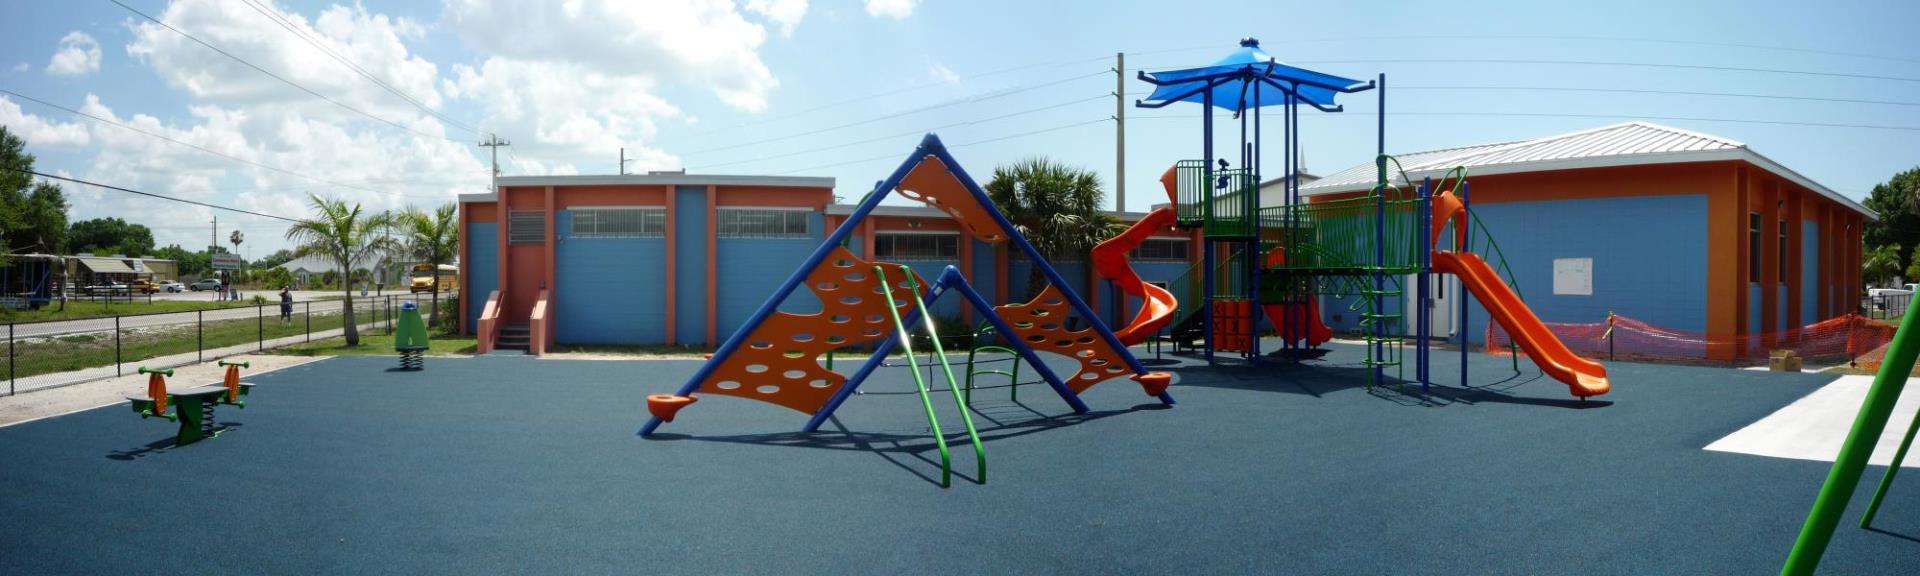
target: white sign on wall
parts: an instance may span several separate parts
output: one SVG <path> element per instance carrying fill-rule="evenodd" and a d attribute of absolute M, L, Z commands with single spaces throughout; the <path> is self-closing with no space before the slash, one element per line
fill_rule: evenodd
<path fill-rule="evenodd" d="M 1592 258 L 1556 258 L 1553 263 L 1553 294 L 1558 295 L 1573 295 L 1592 296 Z"/>

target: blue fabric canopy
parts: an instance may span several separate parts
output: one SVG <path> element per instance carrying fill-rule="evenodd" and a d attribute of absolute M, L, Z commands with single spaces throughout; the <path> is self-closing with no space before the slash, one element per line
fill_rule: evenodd
<path fill-rule="evenodd" d="M 1202 103 L 1210 92 L 1213 106 L 1241 112 L 1254 107 L 1284 104 L 1290 91 L 1302 101 L 1321 109 L 1337 109 L 1333 99 L 1339 93 L 1360 91 L 1371 87 L 1371 83 L 1330 75 L 1283 64 L 1260 49 L 1256 39 L 1242 40 L 1240 48 L 1212 64 L 1202 67 L 1139 74 L 1141 79 L 1156 85 L 1155 91 L 1142 101 L 1141 106 L 1157 108 L 1178 101 Z"/>

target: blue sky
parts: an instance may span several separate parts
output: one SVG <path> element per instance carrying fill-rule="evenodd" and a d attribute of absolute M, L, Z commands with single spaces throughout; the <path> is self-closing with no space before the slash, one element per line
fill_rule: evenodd
<path fill-rule="evenodd" d="M 121 1 L 377 120 L 334 106 L 165 30 L 109 1 L 12 2 L 0 29 L 0 88 L 104 116 L 251 162 L 244 163 L 93 122 L 20 98 L 0 95 L 0 123 L 27 136 L 43 170 L 274 214 L 302 216 L 304 192 L 343 196 L 377 209 L 430 204 L 485 189 L 485 150 L 472 145 L 481 132 L 496 132 L 514 144 L 502 158 L 505 174 L 612 173 L 622 144 L 637 161 L 630 170 L 687 168 L 695 172 L 820 175 L 839 178 L 841 196 L 856 197 L 934 127 L 976 175 L 1002 162 L 1040 154 L 1113 176 L 1113 53 L 1128 52 L 1128 102 L 1149 90 L 1131 72 L 1206 63 L 1253 36 L 1281 60 L 1352 78 L 1388 73 L 1390 116 L 1387 149 L 1398 152 L 1545 136 L 1638 118 L 1671 117 L 1920 128 L 1920 106 L 1686 95 L 1520 90 L 1510 88 L 1603 88 L 1732 93 L 1920 103 L 1920 42 L 1911 33 L 1920 5 L 1910 2 L 1446 2 L 1047 2 L 856 0 L 448 1 L 332 3 L 223 0 Z M 1735 139 L 1829 187 L 1856 198 L 1896 171 L 1920 165 L 1920 131 L 1656 119 L 1660 123 Z M 1127 165 L 1131 208 L 1156 202 L 1152 179 L 1172 161 L 1199 156 L 1197 106 L 1129 111 Z M 1304 113 L 1302 139 L 1308 170 L 1325 173 L 1369 160 L 1374 146 L 1374 101 L 1370 95 L 1350 101 L 1345 114 Z M 162 243 L 204 244 L 209 210 L 69 185 L 75 219 L 117 215 L 151 225 Z M 1898 79 L 1646 67 L 1430 60 L 1534 60 L 1653 63 L 1824 72 Z M 280 223 L 224 213 L 221 227 L 247 230 L 251 255 L 283 246 Z M 432 116 L 330 58 L 260 12 L 269 12 L 437 114 Z M 1621 118 L 1448 115 L 1460 113 L 1586 114 Z"/>

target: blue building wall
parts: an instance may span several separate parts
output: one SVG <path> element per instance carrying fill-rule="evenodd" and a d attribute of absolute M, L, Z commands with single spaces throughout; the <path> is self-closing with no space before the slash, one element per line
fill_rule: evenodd
<path fill-rule="evenodd" d="M 575 238 L 571 236 L 573 214 L 563 209 L 556 216 L 555 274 L 559 297 L 554 300 L 555 342 L 565 344 L 652 344 L 664 342 L 666 334 L 665 282 L 665 238 Z"/>
<path fill-rule="evenodd" d="M 675 238 L 675 269 L 676 324 L 673 328 L 677 344 L 688 345 L 704 343 L 706 335 L 705 324 L 708 290 L 706 285 L 707 239 L 707 194 L 704 186 L 682 186 L 675 189 L 675 207 L 672 215 Z"/>
<path fill-rule="evenodd" d="M 822 241 L 823 216 L 816 213 L 809 217 L 808 238 L 734 238 L 722 237 L 716 239 L 716 281 L 718 338 L 723 341 L 733 332 L 744 325 L 752 315 L 806 260 Z M 811 290 L 797 289 L 780 306 L 780 310 L 792 313 L 816 313 L 822 309 L 818 299 Z"/>
<path fill-rule="evenodd" d="M 1705 195 L 1674 195 L 1584 199 L 1474 205 L 1507 259 L 1529 307 L 1546 322 L 1603 322 L 1609 311 L 1660 326 L 1700 332 L 1706 327 L 1707 199 Z M 1592 257 L 1593 296 L 1552 295 L 1553 259 Z M 1488 314 L 1472 301 L 1465 333 L 1472 343 L 1484 342 Z"/>
<path fill-rule="evenodd" d="M 1747 333 L 1762 333 L 1762 316 L 1763 312 L 1762 291 L 1760 284 L 1749 282 L 1748 287 L 1748 316 Z"/>
<path fill-rule="evenodd" d="M 1818 222 L 1813 220 L 1805 220 L 1803 224 L 1802 242 L 1800 247 L 1802 260 L 1801 289 L 1801 306 L 1802 314 L 1801 321 L 1803 325 L 1825 320 L 1817 307 L 1818 297 L 1819 252 L 1817 239 L 1821 237 Z"/>
<path fill-rule="evenodd" d="M 491 292 L 499 288 L 498 223 L 469 223 L 465 232 L 467 254 L 463 263 L 464 270 L 463 287 L 466 303 L 467 326 L 474 327 L 485 306 L 486 300 Z"/>
<path fill-rule="evenodd" d="M 1004 295 L 996 293 L 996 287 L 998 275 L 995 264 L 995 245 L 970 239 L 973 247 L 973 275 L 968 278 L 968 283 L 990 303 L 996 305 L 1004 303 Z"/>

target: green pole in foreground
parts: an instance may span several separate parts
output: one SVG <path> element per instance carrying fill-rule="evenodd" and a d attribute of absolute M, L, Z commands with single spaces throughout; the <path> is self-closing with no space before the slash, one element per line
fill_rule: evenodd
<path fill-rule="evenodd" d="M 901 270 L 912 296 L 915 306 L 924 322 L 940 365 L 945 373 L 949 390 L 953 393 L 955 401 L 976 454 L 978 482 L 984 484 L 986 480 L 987 465 L 984 449 L 968 409 L 968 398 L 957 381 L 932 318 L 932 313 L 920 296 L 920 288 L 909 267 L 902 265 Z"/>
<path fill-rule="evenodd" d="M 1885 428 L 1895 404 L 1915 363 L 1916 353 L 1920 353 L 1920 314 L 1907 314 L 1893 337 L 1880 369 L 1792 550 L 1781 570 L 1782 575 L 1808 575 L 1813 574 L 1863 473 L 1874 447 Z"/>
<path fill-rule="evenodd" d="M 898 305 L 892 295 L 891 283 L 887 280 L 884 269 L 877 265 L 872 268 L 881 287 L 881 293 L 887 301 L 889 314 L 898 334 L 913 377 L 915 381 L 918 394 L 923 403 L 932 433 L 941 456 L 942 475 L 941 486 L 945 488 L 951 487 L 951 457 L 944 435 L 939 425 L 934 407 L 930 399 L 927 385 L 914 358 L 909 331 L 900 317 Z"/>
<path fill-rule="evenodd" d="M 1920 413 L 1917 413 L 1905 434 L 1871 500 L 1860 522 L 1860 528 L 1869 528 L 1885 495 L 1901 466 L 1916 436 L 1920 431 Z"/>

